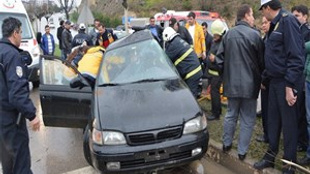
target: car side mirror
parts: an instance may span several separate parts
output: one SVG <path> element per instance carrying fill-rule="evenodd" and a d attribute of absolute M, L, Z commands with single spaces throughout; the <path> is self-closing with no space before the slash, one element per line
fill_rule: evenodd
<path fill-rule="evenodd" d="M 41 32 L 37 32 L 36 37 L 38 44 L 41 44 L 42 34 Z"/>

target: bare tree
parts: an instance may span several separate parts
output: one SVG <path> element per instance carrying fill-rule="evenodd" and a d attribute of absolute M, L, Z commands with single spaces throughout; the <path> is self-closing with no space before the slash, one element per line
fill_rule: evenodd
<path fill-rule="evenodd" d="M 69 20 L 69 12 L 75 7 L 76 3 L 77 0 L 54 0 L 57 1 L 60 5 L 61 7 L 60 8 L 64 11 L 66 15 L 66 19 Z"/>

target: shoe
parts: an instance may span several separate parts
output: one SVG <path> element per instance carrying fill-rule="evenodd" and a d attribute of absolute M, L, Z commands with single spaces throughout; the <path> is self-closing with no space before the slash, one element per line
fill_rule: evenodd
<path fill-rule="evenodd" d="M 298 145 L 297 148 L 297 152 L 303 152 L 307 151 L 307 146 L 302 145 Z"/>
<path fill-rule="evenodd" d="M 223 152 L 226 153 L 230 151 L 232 147 L 232 144 L 231 144 L 228 146 L 223 145 Z"/>
<path fill-rule="evenodd" d="M 262 160 L 255 163 L 253 167 L 258 170 L 261 170 L 265 168 L 272 167 L 273 168 L 274 167 L 274 163 L 272 161 L 268 161 L 264 159 L 262 159 Z"/>
<path fill-rule="evenodd" d="M 268 143 L 268 140 L 264 138 L 266 137 L 264 135 L 260 135 L 256 137 L 256 141 L 259 142 Z"/>
<path fill-rule="evenodd" d="M 207 116 L 207 120 L 210 121 L 215 120 L 219 120 L 219 116 L 218 116 L 210 115 L 212 116 Z"/>
<path fill-rule="evenodd" d="M 246 157 L 247 153 L 243 154 L 245 155 L 238 154 L 239 160 L 243 161 Z"/>
<path fill-rule="evenodd" d="M 300 159 L 297 160 L 297 164 L 302 165 L 309 165 L 310 163 L 310 157 L 309 159 L 306 155 L 304 158 Z"/>

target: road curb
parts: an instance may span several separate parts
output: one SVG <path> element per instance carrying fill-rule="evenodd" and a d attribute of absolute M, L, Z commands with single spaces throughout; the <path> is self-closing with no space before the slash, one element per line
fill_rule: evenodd
<path fill-rule="evenodd" d="M 257 170 L 252 167 L 253 165 L 257 160 L 251 158 L 248 155 L 244 161 L 240 161 L 238 158 L 238 154 L 236 150 L 232 149 L 229 153 L 223 153 L 222 150 L 222 144 L 217 142 L 210 138 L 209 143 L 209 148 L 207 152 L 207 156 L 211 158 L 211 159 L 236 173 L 241 174 L 281 174 L 281 172 L 275 169 L 271 168 L 267 168 L 261 171 Z"/>

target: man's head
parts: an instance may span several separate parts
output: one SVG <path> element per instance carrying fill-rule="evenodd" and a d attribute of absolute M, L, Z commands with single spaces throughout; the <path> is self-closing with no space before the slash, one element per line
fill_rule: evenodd
<path fill-rule="evenodd" d="M 2 32 L 3 38 L 8 38 L 11 42 L 13 44 L 18 47 L 19 47 L 21 42 L 22 36 L 21 23 L 18 19 L 11 17 L 4 19 L 2 26 Z"/>
<path fill-rule="evenodd" d="M 94 26 L 97 30 L 100 24 L 100 20 L 99 19 L 95 19 L 94 22 Z"/>
<path fill-rule="evenodd" d="M 266 17 L 263 16 L 262 19 L 262 24 L 261 29 L 266 35 L 268 33 L 270 26 L 270 21 L 267 20 Z"/>
<path fill-rule="evenodd" d="M 105 33 L 106 29 L 104 25 L 105 24 L 99 24 L 98 26 L 98 30 L 100 34 L 101 34 Z"/>
<path fill-rule="evenodd" d="M 149 18 L 149 22 L 151 26 L 155 26 L 155 18 L 153 16 Z"/>
<path fill-rule="evenodd" d="M 260 9 L 262 12 L 263 16 L 265 16 L 268 21 L 272 21 L 276 16 L 278 13 L 278 12 L 282 7 L 281 2 L 278 0 L 261 0 L 261 5 Z"/>
<path fill-rule="evenodd" d="M 226 28 L 227 29 L 223 22 L 219 19 L 215 20 L 211 25 L 211 32 L 213 35 L 214 42 L 215 41 L 219 41 L 226 32 Z"/>
<path fill-rule="evenodd" d="M 62 28 L 64 25 L 64 20 L 61 20 L 59 24 Z"/>
<path fill-rule="evenodd" d="M 80 33 L 81 32 L 85 32 L 86 28 L 85 24 L 84 23 L 80 23 L 79 28 Z"/>
<path fill-rule="evenodd" d="M 177 33 L 179 26 L 179 25 L 176 19 L 177 18 L 171 18 L 169 21 L 169 27 L 172 27 Z"/>
<path fill-rule="evenodd" d="M 46 34 L 50 34 L 50 29 L 49 25 L 46 25 L 45 28 L 45 32 Z"/>
<path fill-rule="evenodd" d="M 208 25 L 205 21 L 204 23 L 203 21 L 202 26 L 204 33 L 207 33 L 208 31 Z"/>
<path fill-rule="evenodd" d="M 192 12 L 189 12 L 188 16 L 187 14 L 188 20 L 188 22 L 190 26 L 196 25 L 195 24 L 196 19 L 195 21 L 196 16 L 195 13 L 191 11 Z"/>
<path fill-rule="evenodd" d="M 237 12 L 237 21 L 244 21 L 248 23 L 251 27 L 254 27 L 254 22 L 255 20 L 253 15 L 253 11 L 251 7 L 249 5 L 246 4 L 242 5 L 241 4 L 241 8 L 240 6 Z"/>
<path fill-rule="evenodd" d="M 71 23 L 68 19 L 65 23 L 65 28 L 69 30 L 70 30 L 71 26 Z"/>
<path fill-rule="evenodd" d="M 307 6 L 301 5 L 296 6 L 292 7 L 291 11 L 293 15 L 297 18 L 301 25 L 302 24 L 307 23 L 308 18 L 309 14 L 309 10 Z"/>

